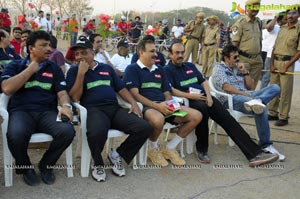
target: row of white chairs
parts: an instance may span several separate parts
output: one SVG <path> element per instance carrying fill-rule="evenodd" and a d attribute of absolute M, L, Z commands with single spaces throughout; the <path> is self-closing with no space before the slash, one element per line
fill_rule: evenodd
<path fill-rule="evenodd" d="M 6 135 L 7 131 L 9 116 L 7 111 L 7 107 L 9 100 L 10 96 L 4 95 L 6 94 L 1 94 L 0 101 L 0 114 L 3 118 L 3 122 L 1 126 L 2 130 L 3 151 L 4 169 L 5 186 L 8 187 L 13 185 L 13 158 L 10 151 L 8 147 Z M 90 168 L 91 156 L 87 140 L 86 131 L 87 110 L 82 106 L 78 103 L 75 103 L 76 108 L 78 108 L 80 113 L 80 134 L 78 138 L 76 152 L 76 156 L 81 156 L 81 170 L 80 172 L 82 177 L 88 177 Z M 133 159 L 133 169 L 139 163 L 141 165 L 146 165 L 147 161 L 147 154 L 148 142 L 146 142 L 141 148 L 137 156 Z M 52 136 L 41 132 L 37 132 L 32 134 L 30 141 L 30 143 L 35 143 L 50 142 L 53 140 Z M 67 177 L 73 177 L 73 166 L 72 143 L 66 150 L 66 155 Z M 110 129 L 108 133 L 107 145 L 107 152 L 112 145 L 113 138 L 127 136 L 124 132 L 114 129 Z M 193 153 L 193 147 L 195 142 L 195 138 L 194 131 L 187 136 L 186 141 L 186 150 L 188 154 Z M 178 127 L 168 123 L 166 123 L 163 130 L 167 130 L 167 134 L 166 139 L 167 139 L 171 128 Z M 131 106 L 118 95 L 118 99 L 121 106 L 128 108 Z M 188 100 L 181 98 L 175 98 L 186 106 L 188 106 Z M 180 145 L 180 153 L 183 158 L 184 156 L 184 146 L 183 141 Z M 142 105 L 138 103 L 139 106 L 142 110 Z M 138 163 L 137 161 L 137 157 L 138 155 Z"/>

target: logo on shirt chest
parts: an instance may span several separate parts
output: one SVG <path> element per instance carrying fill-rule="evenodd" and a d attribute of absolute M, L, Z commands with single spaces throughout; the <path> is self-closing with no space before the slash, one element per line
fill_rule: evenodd
<path fill-rule="evenodd" d="M 109 72 L 99 72 L 100 76 L 101 75 L 109 76 Z"/>
<path fill-rule="evenodd" d="M 49 73 L 45 72 L 41 74 L 43 75 L 41 76 L 46 77 L 53 78 L 53 73 Z"/>
<path fill-rule="evenodd" d="M 187 69 L 186 74 L 190 74 L 194 72 L 192 70 L 188 70 Z"/>
<path fill-rule="evenodd" d="M 160 78 L 161 80 L 161 75 L 159 74 L 155 74 L 156 79 L 157 78 Z"/>

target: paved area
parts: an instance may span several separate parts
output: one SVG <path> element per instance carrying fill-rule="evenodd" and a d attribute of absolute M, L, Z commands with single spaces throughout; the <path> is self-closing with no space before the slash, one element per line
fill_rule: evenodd
<path fill-rule="evenodd" d="M 171 165 L 165 168 L 153 168 L 149 162 L 146 168 L 141 168 L 133 170 L 131 165 L 127 166 L 127 175 L 124 177 L 116 177 L 107 169 L 107 180 L 103 183 L 97 183 L 91 177 L 85 178 L 80 177 L 80 159 L 74 157 L 74 178 L 67 178 L 65 169 L 56 170 L 56 184 L 48 186 L 42 183 L 36 187 L 30 187 L 23 183 L 22 177 L 14 174 L 14 182 L 13 187 L 6 188 L 4 185 L 3 162 L 2 157 L 2 140 L 0 148 L 0 199 L 19 198 L 26 199 L 63 198 L 116 199 L 142 199 L 140 198 L 151 199 L 155 198 L 162 199 L 204 198 L 259 199 L 278 199 L 282 198 L 295 199 L 299 198 L 300 191 L 299 187 L 300 181 L 300 125 L 299 118 L 300 102 L 298 85 L 300 84 L 300 77 L 296 75 L 292 109 L 290 116 L 289 125 L 285 127 L 275 127 L 274 122 L 270 122 L 272 138 L 275 146 L 278 150 L 287 156 L 286 161 L 282 162 L 276 162 L 268 166 L 257 168 L 249 168 L 247 160 L 236 146 L 230 147 L 227 142 L 227 137 L 220 128 L 219 145 L 213 144 L 213 135 L 210 136 L 210 141 L 209 154 L 212 159 L 212 163 L 208 165 L 203 165 L 199 164 L 194 154 L 186 155 L 187 166 L 182 168 L 174 168 Z M 251 137 L 256 138 L 256 132 L 253 118 L 244 118 L 240 121 Z M 29 149 L 33 164 L 37 165 L 41 155 L 45 151 L 42 149 Z M 66 163 L 64 154 L 60 159 L 58 164 L 64 165 Z M 76 144 L 77 138 L 74 141 L 74 154 Z M 117 140 L 113 145 L 119 145 Z"/>

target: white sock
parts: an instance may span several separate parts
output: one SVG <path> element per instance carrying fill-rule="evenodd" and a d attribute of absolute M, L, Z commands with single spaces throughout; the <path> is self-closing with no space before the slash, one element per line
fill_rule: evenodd
<path fill-rule="evenodd" d="M 111 157 L 115 159 L 119 157 L 120 157 L 120 156 L 116 150 L 112 150 L 111 156 L 113 156 Z"/>
<path fill-rule="evenodd" d="M 154 149 L 158 148 L 158 141 L 153 141 L 149 140 L 148 144 L 149 142 L 149 149 Z"/>
<path fill-rule="evenodd" d="M 167 143 L 166 148 L 169 149 L 175 149 L 177 146 L 184 138 L 181 137 L 176 134 L 175 134 L 173 138 L 170 142 Z"/>

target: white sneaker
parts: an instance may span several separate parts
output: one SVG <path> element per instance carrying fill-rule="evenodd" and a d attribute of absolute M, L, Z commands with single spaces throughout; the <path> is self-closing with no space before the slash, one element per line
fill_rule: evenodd
<path fill-rule="evenodd" d="M 262 103 L 261 99 L 254 99 L 252 100 L 251 100 L 247 102 L 244 103 L 244 106 L 247 111 L 252 111 L 256 114 L 261 114 L 263 113 L 266 106 Z"/>
<path fill-rule="evenodd" d="M 111 150 L 108 155 L 108 158 L 112 165 L 113 165 L 112 170 L 114 174 L 121 177 L 126 175 L 125 168 L 123 166 L 121 158 L 118 153 L 114 150 Z"/>
<path fill-rule="evenodd" d="M 105 171 L 103 167 L 94 167 L 92 173 L 92 178 L 98 182 L 104 182 L 106 179 L 106 175 Z"/>
<path fill-rule="evenodd" d="M 285 159 L 285 155 L 279 153 L 279 151 L 272 145 L 270 145 L 262 150 L 266 151 L 264 152 L 268 152 L 274 154 L 278 154 L 279 156 L 279 161 L 284 161 Z"/>

